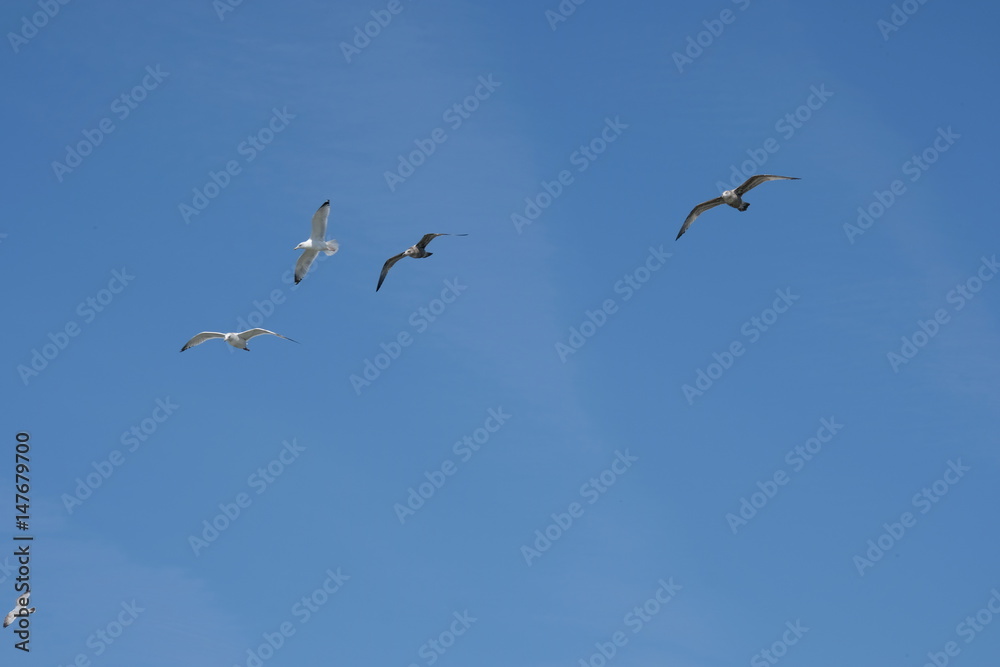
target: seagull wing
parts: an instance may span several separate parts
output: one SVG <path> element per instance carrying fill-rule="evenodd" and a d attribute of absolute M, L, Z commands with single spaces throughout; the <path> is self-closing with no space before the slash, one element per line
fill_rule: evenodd
<path fill-rule="evenodd" d="M 385 263 L 382 269 L 376 290 L 377 292 L 382 284 L 387 274 L 394 264 L 404 257 L 406 253 L 401 253 L 388 259 Z M 429 237 L 433 238 L 436 235 L 430 234 L 425 236 L 422 242 L 425 240 L 431 240 L 427 238 Z"/>
<path fill-rule="evenodd" d="M 297 342 L 295 340 L 276 333 L 272 331 L 261 328 L 256 328 L 247 330 L 238 334 L 241 339 L 248 341 L 254 337 L 266 334 L 273 335 L 293 342 Z"/>
<path fill-rule="evenodd" d="M 688 228 L 701 213 L 724 203 L 723 198 L 719 197 L 714 199 L 698 204 L 689 214 L 685 220 L 675 240 L 679 239 L 684 234 Z"/>
<path fill-rule="evenodd" d="M 424 250 L 427 245 L 435 238 L 442 235 L 449 235 L 447 234 L 433 233 L 429 233 L 424 235 L 416 245 L 417 249 Z"/>
<path fill-rule="evenodd" d="M 182 352 L 189 348 L 200 344 L 208 340 L 216 338 L 224 338 L 226 334 L 215 332 L 201 332 L 193 337 L 182 347 L 181 352 Z"/>
<path fill-rule="evenodd" d="M 312 226 L 311 241 L 318 243 L 325 241 L 327 227 L 327 223 L 330 211 L 330 203 L 328 199 L 317 211 L 312 218 Z"/>
<path fill-rule="evenodd" d="M 749 178 L 742 184 L 735 189 L 735 193 L 740 196 L 757 186 L 765 182 L 775 180 L 801 180 L 796 177 L 787 177 L 775 175 L 754 175 Z"/>
<path fill-rule="evenodd" d="M 469 234 L 435 233 L 425 234 L 421 239 L 415 246 L 421 250 L 424 250 L 431 240 L 439 236 L 446 235 L 462 236 L 466 236 Z"/>
<path fill-rule="evenodd" d="M 30 590 L 25 593 L 26 594 L 21 595 L 16 599 L 14 608 L 8 613 L 4 619 L 3 626 L 5 628 L 9 626 L 14 620 L 19 610 L 27 606 L 26 604 L 22 605 L 20 600 L 27 599 L 30 595 Z M 34 610 L 33 608 L 29 613 Z"/>
<path fill-rule="evenodd" d="M 305 277 L 310 267 L 320 251 L 314 250 L 304 250 L 297 261 L 295 268 L 294 282 L 297 284 Z"/>

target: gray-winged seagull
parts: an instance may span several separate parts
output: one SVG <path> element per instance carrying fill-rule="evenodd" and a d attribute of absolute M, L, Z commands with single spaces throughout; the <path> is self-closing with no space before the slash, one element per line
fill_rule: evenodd
<path fill-rule="evenodd" d="M 733 190 L 725 190 L 721 196 L 697 205 L 689 214 L 685 220 L 675 240 L 680 238 L 699 215 L 705 211 L 720 205 L 726 204 L 740 211 L 744 211 L 749 207 L 749 203 L 742 201 L 742 195 L 764 182 L 775 180 L 800 180 L 799 178 L 774 175 L 755 175 L 750 177 L 742 184 Z"/>
<path fill-rule="evenodd" d="M 247 341 L 256 336 L 267 334 L 295 342 L 294 340 L 271 331 L 260 328 L 255 328 L 239 333 L 234 333 L 202 332 L 194 336 L 182 347 L 181 352 L 211 339 L 221 338 L 234 347 L 248 351 Z"/>
<path fill-rule="evenodd" d="M 3 626 L 5 628 L 11 625 L 18 616 L 25 616 L 36 611 L 35 607 L 27 608 L 27 601 L 30 595 L 30 590 L 17 598 L 14 609 L 9 612 L 4 619 Z M 27 610 L 23 612 L 23 614 L 21 610 Z M 22 605 L 22 599 L 24 602 Z"/>
<path fill-rule="evenodd" d="M 423 236 L 420 241 L 403 252 L 388 259 L 383 266 L 376 290 L 377 292 L 382 284 L 388 272 L 396 262 L 405 257 L 422 258 L 430 257 L 433 253 L 425 251 L 426 246 L 436 237 L 444 235 L 467 236 L 467 234 L 428 233 Z"/>
<path fill-rule="evenodd" d="M 336 253 L 340 247 L 336 239 L 325 240 L 328 219 L 330 211 L 330 203 L 328 199 L 317 211 L 312 218 L 312 232 L 309 239 L 297 245 L 294 250 L 303 249 L 304 251 L 296 263 L 294 281 L 297 284 L 304 278 L 319 252 L 325 252 L 328 256 Z"/>

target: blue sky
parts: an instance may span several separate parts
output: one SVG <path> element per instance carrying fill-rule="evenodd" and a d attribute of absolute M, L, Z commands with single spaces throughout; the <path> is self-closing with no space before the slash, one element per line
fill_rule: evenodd
<path fill-rule="evenodd" d="M 506 2 L 297 2 L 55 3 L 16 1 L 3 8 L 7 194 L 0 249 L 7 313 L 4 432 L 8 481 L 14 477 L 16 434 L 29 433 L 30 529 L 17 531 L 11 487 L 3 511 L 11 536 L 32 536 L 30 652 L 15 659 L 37 665 L 534 665 L 855 665 L 994 664 L 1000 652 L 997 431 L 1000 238 L 993 208 L 998 9 L 993 4 L 728 2 Z M 338 254 L 318 261 L 298 287 L 289 278 L 314 210 L 328 198 Z M 688 210 L 753 172 L 799 177 L 752 190 L 749 210 L 711 209 L 674 241 Z M 197 331 L 238 331 L 246 322 L 296 339 L 254 338 L 249 355 L 217 341 L 177 353 Z M 431 259 L 400 261 L 375 294 L 381 264 L 429 232 L 468 233 L 434 240 Z M 0 559 L 0 599 L 15 599 L 16 558 Z M 18 653 L 11 633 L 0 651 Z"/>

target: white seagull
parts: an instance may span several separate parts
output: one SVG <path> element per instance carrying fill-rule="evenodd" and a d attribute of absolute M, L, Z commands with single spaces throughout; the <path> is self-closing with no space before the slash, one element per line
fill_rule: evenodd
<path fill-rule="evenodd" d="M 296 263 L 294 281 L 297 284 L 304 278 L 311 265 L 320 251 L 325 252 L 328 256 L 336 253 L 340 247 L 336 239 L 325 240 L 328 219 L 330 211 L 330 203 L 328 199 L 317 211 L 312 218 L 312 232 L 309 239 L 297 245 L 294 250 L 303 249 L 304 251 Z"/>
<path fill-rule="evenodd" d="M 417 243 L 403 252 L 388 259 L 383 266 L 376 290 L 377 292 L 382 284 L 388 272 L 394 264 L 404 257 L 423 258 L 430 257 L 433 253 L 425 251 L 426 246 L 436 237 L 444 235 L 467 236 L 467 234 L 427 233 Z"/>
<path fill-rule="evenodd" d="M 294 342 L 298 342 L 271 331 L 260 328 L 255 328 L 238 333 L 201 332 L 193 337 L 182 347 L 181 352 L 211 339 L 221 338 L 234 347 L 244 350 L 249 351 L 247 343 L 250 339 L 256 336 L 266 334 L 273 335 Z"/>
<path fill-rule="evenodd" d="M 27 601 L 30 595 L 30 590 L 17 598 L 14 609 L 9 612 L 4 619 L 3 626 L 5 628 L 11 625 L 18 616 L 25 616 L 36 611 L 35 607 L 27 608 Z M 22 613 L 20 612 L 26 608 L 26 612 Z M 24 604 L 21 603 L 23 599 Z"/>
<path fill-rule="evenodd" d="M 698 204 L 689 214 L 685 220 L 675 240 L 680 238 L 699 215 L 705 211 L 720 205 L 726 204 L 740 211 L 744 211 L 749 207 L 749 203 L 743 201 L 741 197 L 748 191 L 764 182 L 775 180 L 800 180 L 799 178 L 774 175 L 753 175 L 742 184 L 733 190 L 725 190 L 720 197 Z"/>

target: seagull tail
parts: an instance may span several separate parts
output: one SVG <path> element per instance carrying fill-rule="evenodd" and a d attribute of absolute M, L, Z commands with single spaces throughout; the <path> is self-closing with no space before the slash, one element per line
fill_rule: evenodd
<path fill-rule="evenodd" d="M 330 256 L 336 253 L 339 249 L 339 243 L 335 240 L 329 240 L 327 244 L 328 249 L 324 251 L 327 256 Z"/>
<path fill-rule="evenodd" d="M 741 206 L 740 206 L 738 210 L 741 211 L 745 211 L 749 208 L 750 204 L 746 202 L 743 202 Z"/>

